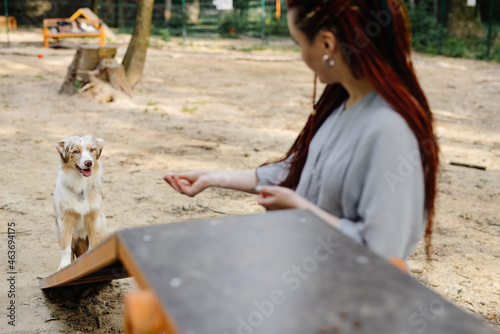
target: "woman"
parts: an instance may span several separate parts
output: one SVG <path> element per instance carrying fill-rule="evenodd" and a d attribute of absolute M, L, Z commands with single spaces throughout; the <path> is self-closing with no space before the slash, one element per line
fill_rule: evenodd
<path fill-rule="evenodd" d="M 204 171 L 165 175 L 164 179 L 178 192 L 191 196 L 213 186 L 239 190 L 258 194 L 258 203 L 270 210 L 292 208 L 304 208 L 312 211 L 341 231 L 385 258 L 405 258 L 411 254 L 425 231 L 428 257 L 432 227 L 438 158 L 438 149 L 433 129 L 431 112 L 425 96 L 416 78 L 411 61 L 409 22 L 406 9 L 401 0 L 288 0 L 288 23 L 291 35 L 300 47 L 303 60 L 321 81 L 327 85 L 301 133 L 283 160 L 251 170 L 226 172 Z"/>

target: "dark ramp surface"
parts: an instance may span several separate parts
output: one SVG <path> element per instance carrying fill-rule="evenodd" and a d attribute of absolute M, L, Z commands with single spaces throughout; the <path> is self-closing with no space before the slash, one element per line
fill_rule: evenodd
<path fill-rule="evenodd" d="M 125 263 L 133 262 L 134 271 L 140 272 L 142 284 L 150 287 L 156 293 L 169 317 L 183 334 L 231 334 L 270 333 L 303 334 L 307 333 L 328 334 L 352 333 L 367 334 L 499 334 L 494 329 L 464 312 L 371 252 L 342 234 L 310 212 L 301 210 L 288 210 L 259 214 L 153 226 L 118 232 L 118 240 L 129 253 Z"/>

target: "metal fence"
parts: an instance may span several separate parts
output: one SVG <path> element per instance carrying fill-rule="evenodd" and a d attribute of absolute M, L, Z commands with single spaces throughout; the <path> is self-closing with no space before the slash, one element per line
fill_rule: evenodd
<path fill-rule="evenodd" d="M 241 35 L 264 38 L 275 35 L 282 36 L 288 35 L 288 31 L 286 19 L 286 0 L 237 0 L 229 1 L 232 5 L 232 9 L 221 9 L 219 4 L 229 2 L 225 0 L 155 0 L 152 19 L 152 32 L 180 36 L 208 36 L 237 37 Z M 7 0 L 10 15 L 15 16 L 21 26 L 41 27 L 44 18 L 70 17 L 78 8 L 86 7 L 90 8 L 111 27 L 117 28 L 125 32 L 131 32 L 135 24 L 138 4 L 138 0 Z"/>
<path fill-rule="evenodd" d="M 163 36 L 166 40 L 170 36 L 196 37 L 203 36 L 236 38 L 242 36 L 260 37 L 263 41 L 272 36 L 289 36 L 286 19 L 286 0 L 155 0 L 152 18 L 152 34 Z M 446 31 L 444 19 L 434 22 L 434 26 L 425 26 L 433 17 L 426 8 L 426 14 L 413 21 L 414 35 L 414 47 L 420 51 L 443 54 L 458 57 L 471 57 L 481 59 L 494 59 L 500 62 L 500 20 L 493 14 L 499 12 L 500 0 L 482 0 L 475 9 L 482 19 L 484 23 L 488 22 L 488 31 L 485 37 L 470 37 L 470 29 L 466 29 L 468 36 L 455 36 Z M 9 14 L 16 18 L 19 26 L 41 27 L 44 18 L 61 18 L 70 17 L 78 8 L 89 7 L 112 28 L 118 28 L 120 32 L 131 33 L 135 24 L 139 0 L 0 0 L 0 16 L 5 12 L 4 2 L 8 4 Z M 418 37 L 423 40 L 423 44 L 432 46 L 423 49 L 418 46 Z M 429 0 L 420 0 L 417 4 L 432 4 L 437 2 Z M 231 9 L 220 8 L 220 4 L 231 2 Z M 442 9 L 446 8 L 443 0 Z M 414 29 L 418 27 L 424 30 Z"/>

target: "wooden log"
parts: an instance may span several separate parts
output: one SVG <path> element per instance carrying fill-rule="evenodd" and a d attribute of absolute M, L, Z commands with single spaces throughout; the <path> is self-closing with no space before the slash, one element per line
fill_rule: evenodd
<path fill-rule="evenodd" d="M 132 95 L 132 88 L 128 82 L 126 78 L 124 67 L 123 65 L 116 62 L 115 59 L 102 59 L 102 60 L 98 67 L 100 72 L 106 74 L 106 78 L 109 84 L 114 88 L 119 91 L 123 91 L 130 96 Z"/>
<path fill-rule="evenodd" d="M 59 92 L 63 94 L 72 94 L 89 82 L 88 72 L 97 68 L 102 59 L 111 59 L 115 57 L 116 53 L 116 48 L 110 47 L 83 46 L 78 49 L 72 62 L 68 69 L 65 80 Z"/>
<path fill-rule="evenodd" d="M 123 99 L 132 96 L 132 89 L 126 79 L 123 65 L 117 63 L 115 59 L 102 59 L 100 63 L 96 69 L 91 71 L 87 71 L 86 74 L 88 77 L 88 83 L 78 91 L 80 92 L 89 91 L 94 98 L 100 103 L 105 103 Z"/>

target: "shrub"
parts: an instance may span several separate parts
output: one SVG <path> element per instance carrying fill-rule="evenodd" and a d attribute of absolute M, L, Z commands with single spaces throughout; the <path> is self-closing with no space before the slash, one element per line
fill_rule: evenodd
<path fill-rule="evenodd" d="M 246 20 L 243 15 L 239 15 L 233 12 L 228 12 L 223 14 L 220 19 L 218 25 L 218 31 L 220 36 L 226 38 L 238 38 L 241 32 L 245 31 L 246 24 Z"/>
<path fill-rule="evenodd" d="M 429 1 L 419 1 L 415 8 L 410 14 L 412 34 L 412 45 L 415 50 L 430 53 L 438 53 L 439 51 L 441 34 L 441 27 L 434 16 L 435 15 L 429 13 Z"/>
<path fill-rule="evenodd" d="M 455 36 L 449 36 L 443 40 L 443 54 L 447 56 L 454 57 L 462 57 L 465 55 L 466 51 L 466 46 L 464 40 L 459 37 Z"/>
<path fill-rule="evenodd" d="M 412 31 L 412 49 L 419 51 L 434 54 L 442 54 L 453 57 L 463 57 L 477 59 L 486 59 L 487 41 L 487 29 L 485 25 L 479 27 L 483 30 L 474 34 L 470 33 L 463 36 L 451 35 L 447 29 L 443 29 L 434 14 L 433 5 L 433 0 L 421 0 L 416 5 L 413 11 L 410 11 L 410 15 Z M 498 26 L 494 26 L 492 34 L 492 46 L 490 52 L 490 58 L 498 61 L 500 58 L 500 38 L 495 38 L 498 34 Z M 441 39 L 443 44 L 441 50 Z"/>

